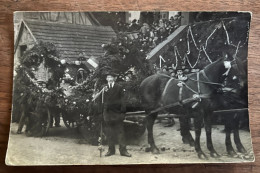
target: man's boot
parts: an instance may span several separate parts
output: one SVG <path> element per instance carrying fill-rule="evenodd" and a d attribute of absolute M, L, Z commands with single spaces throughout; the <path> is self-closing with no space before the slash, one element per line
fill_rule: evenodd
<path fill-rule="evenodd" d="M 109 146 L 108 151 L 105 155 L 107 157 L 115 154 L 115 146 Z"/>
<path fill-rule="evenodd" d="M 120 152 L 121 157 L 122 156 L 131 157 L 132 155 L 128 153 L 125 146 L 121 147 L 123 146 L 120 146 L 119 150 Z"/>

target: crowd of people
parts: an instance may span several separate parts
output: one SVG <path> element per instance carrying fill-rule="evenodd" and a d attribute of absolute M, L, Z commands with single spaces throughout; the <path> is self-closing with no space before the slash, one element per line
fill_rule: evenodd
<path fill-rule="evenodd" d="M 187 74 L 199 71 L 199 69 L 192 69 L 188 68 L 185 66 L 180 66 L 174 67 L 174 65 L 169 66 L 165 65 L 163 67 L 159 68 L 158 66 L 154 65 L 154 72 L 157 73 L 161 74 L 165 74 L 173 78 L 179 79 L 181 80 L 185 80 L 185 77 Z"/>
<path fill-rule="evenodd" d="M 180 15 L 177 15 L 170 17 L 170 19 L 161 19 L 157 22 L 158 21 L 155 21 L 151 24 L 145 23 L 145 22 L 141 24 L 138 20 L 134 19 L 130 24 L 121 22 L 117 22 L 117 31 L 120 32 L 127 33 L 131 34 L 131 33 L 135 33 L 137 34 L 132 34 L 133 39 L 134 42 L 140 47 L 141 47 L 141 51 L 142 51 L 146 53 L 153 49 L 157 45 L 163 41 L 180 26 L 180 21 L 181 17 Z"/>

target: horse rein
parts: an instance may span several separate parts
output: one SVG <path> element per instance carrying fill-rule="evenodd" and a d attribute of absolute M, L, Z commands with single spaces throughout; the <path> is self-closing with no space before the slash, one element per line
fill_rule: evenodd
<path fill-rule="evenodd" d="M 202 72 L 203 77 L 205 77 L 207 81 L 202 81 L 194 79 L 188 77 L 189 80 L 190 78 L 190 80 L 202 83 L 210 84 L 214 85 L 218 85 L 223 87 L 224 85 L 220 83 L 211 82 L 209 78 L 207 76 L 204 70 L 205 69 L 202 70 L 196 73 L 198 73 Z M 168 82 L 172 79 L 174 79 L 178 81 L 184 81 L 182 80 L 173 78 L 170 76 L 166 74 L 157 73 L 159 74 L 157 75 L 159 75 L 170 78 Z"/>
<path fill-rule="evenodd" d="M 224 87 L 224 85 L 220 83 L 211 82 L 209 78 L 207 76 L 204 70 L 200 70 L 202 71 L 198 72 L 197 71 L 197 75 L 198 77 L 200 72 L 201 72 L 204 78 L 206 78 L 207 81 L 203 81 L 190 78 L 187 78 L 193 81 L 195 81 L 199 83 L 203 83 L 207 84 L 218 85 Z"/>

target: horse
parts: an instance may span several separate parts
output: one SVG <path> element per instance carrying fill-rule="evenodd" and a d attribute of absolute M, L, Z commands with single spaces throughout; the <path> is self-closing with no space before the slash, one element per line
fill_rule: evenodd
<path fill-rule="evenodd" d="M 238 58 L 234 58 L 232 61 L 232 68 L 229 73 L 225 80 L 228 85 L 225 86 L 218 91 L 214 97 L 214 101 L 218 104 L 215 104 L 215 110 L 219 110 L 224 120 L 225 132 L 226 137 L 225 138 L 226 152 L 227 150 L 228 155 L 232 157 L 237 155 L 232 145 L 231 138 L 232 131 L 234 135 L 234 142 L 236 146 L 238 152 L 243 153 L 247 152 L 242 143 L 240 138 L 239 131 L 239 127 L 241 120 L 246 119 L 245 123 L 249 126 L 248 118 L 247 87 L 246 61 L 242 61 Z M 188 122 L 181 119 L 181 123 L 186 123 Z M 228 109 L 230 111 L 220 111 Z"/>
<path fill-rule="evenodd" d="M 247 94 L 248 96 L 247 89 L 247 82 L 246 63 L 237 58 L 233 60 L 235 63 L 231 65 L 234 67 L 230 70 L 230 73 L 226 80 L 227 80 L 229 85 L 222 89 L 222 92 L 220 92 L 216 95 L 216 99 L 218 103 L 218 109 L 239 109 L 239 112 L 232 113 L 231 111 L 226 112 L 221 111 L 222 116 L 224 116 L 224 120 L 225 132 L 226 136 L 225 141 L 226 149 L 229 156 L 236 156 L 236 153 L 232 145 L 231 140 L 231 133 L 233 130 L 234 136 L 234 142 L 239 153 L 243 153 L 247 152 L 240 140 L 239 131 L 239 125 L 242 118 L 246 118 L 248 120 L 248 110 Z M 249 123 L 247 120 L 246 122 L 247 126 Z M 227 90 L 223 90 L 226 88 Z"/>
<path fill-rule="evenodd" d="M 221 58 L 216 61 L 208 65 L 202 70 L 196 73 L 187 75 L 187 79 L 185 82 L 171 78 L 169 76 L 161 74 L 155 74 L 143 80 L 140 86 L 140 92 L 142 104 L 147 115 L 146 118 L 146 125 L 148 133 L 148 142 L 150 145 L 152 153 L 156 154 L 160 152 L 155 144 L 153 134 L 153 128 L 154 122 L 158 115 L 158 111 L 167 111 L 176 114 L 181 115 L 180 121 L 181 133 L 183 137 L 183 141 L 188 141 L 190 145 L 194 145 L 199 158 L 204 159 L 209 159 L 202 150 L 200 144 L 201 126 L 204 119 L 207 142 L 207 147 L 210 152 L 211 157 L 219 157 L 219 154 L 215 150 L 212 142 L 211 133 L 211 116 L 216 105 L 214 101 L 214 96 L 217 92 L 219 88 L 223 87 L 223 83 L 231 68 L 231 62 L 226 60 L 225 58 Z M 187 115 L 194 117 L 195 133 L 195 143 L 189 131 L 187 120 L 188 120 Z"/>
<path fill-rule="evenodd" d="M 222 117 L 223 115 L 224 125 L 225 129 L 224 129 L 226 137 L 225 140 L 226 150 L 229 156 L 236 156 L 236 153 L 232 145 L 231 138 L 231 134 L 233 131 L 234 137 L 234 142 L 239 153 L 245 153 L 247 152 L 242 143 L 241 142 L 239 134 L 239 125 L 241 120 L 243 116 L 248 116 L 248 111 L 246 107 L 245 102 L 243 102 L 237 92 L 228 92 L 226 93 L 219 95 L 221 96 L 216 96 L 219 101 L 218 100 L 219 105 L 218 109 L 222 110 L 223 109 L 230 109 L 232 110 L 224 111 L 220 111 L 221 115 Z M 234 110 L 234 109 L 238 109 L 239 110 Z"/>

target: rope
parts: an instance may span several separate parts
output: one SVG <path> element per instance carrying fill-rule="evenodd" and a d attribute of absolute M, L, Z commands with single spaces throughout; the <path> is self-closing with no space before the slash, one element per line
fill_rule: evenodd
<path fill-rule="evenodd" d="M 209 39 L 215 32 L 218 28 L 215 28 L 213 31 L 206 40 L 205 45 L 205 50 L 207 46 L 207 43 Z"/>
<path fill-rule="evenodd" d="M 183 60 L 185 60 L 185 54 L 184 57 L 181 56 L 178 50 L 177 46 L 174 47 L 176 47 L 176 51 L 179 57 Z"/>
<path fill-rule="evenodd" d="M 197 50 L 200 50 L 197 45 L 195 41 L 194 37 L 192 33 L 191 26 L 189 26 L 189 30 L 187 31 L 189 31 L 192 38 L 194 44 Z"/>
<path fill-rule="evenodd" d="M 208 55 L 206 51 L 204 46 L 202 46 L 202 48 L 207 58 L 210 62 L 211 64 L 212 62 L 212 61 Z"/>
<path fill-rule="evenodd" d="M 235 60 L 237 55 L 239 46 L 241 42 L 240 40 L 237 46 L 236 51 L 234 55 L 233 60 Z"/>
<path fill-rule="evenodd" d="M 176 63 L 175 67 L 173 64 L 173 68 L 176 69 L 178 64 L 178 60 L 176 52 L 177 50 L 176 51 L 177 48 L 178 47 L 174 46 L 174 51 Z"/>
<path fill-rule="evenodd" d="M 196 66 L 200 58 L 200 56 L 201 50 L 199 50 L 198 58 L 197 59 L 194 65 L 192 66 L 188 57 L 186 53 L 184 56 L 185 56 L 190 67 L 193 68 Z"/>
<path fill-rule="evenodd" d="M 230 45 L 234 47 L 236 47 L 236 45 L 232 44 L 231 42 L 230 44 L 229 36 L 227 30 L 223 21 L 222 20 L 222 24 L 226 34 L 227 40 L 228 45 Z"/>

